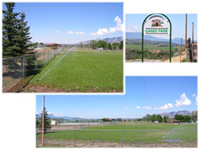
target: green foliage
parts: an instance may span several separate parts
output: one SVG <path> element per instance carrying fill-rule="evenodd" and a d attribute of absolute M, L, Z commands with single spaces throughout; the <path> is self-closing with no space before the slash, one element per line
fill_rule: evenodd
<path fill-rule="evenodd" d="M 156 120 L 160 122 L 162 121 L 162 116 L 158 114 L 156 117 Z"/>
<path fill-rule="evenodd" d="M 166 122 L 164 123 L 168 122 L 169 117 L 168 116 L 164 116 L 163 118 L 163 122 Z"/>
<path fill-rule="evenodd" d="M 122 49 L 123 47 L 123 41 L 119 42 L 121 43 L 116 43 L 110 44 L 112 43 L 107 43 L 106 41 L 100 40 L 99 41 L 91 40 L 90 42 L 90 46 L 92 49 L 103 48 L 105 50 L 109 49 L 110 50 Z"/>
<path fill-rule="evenodd" d="M 44 131 L 48 131 L 46 130 L 51 128 L 51 121 L 49 117 L 48 118 L 48 114 L 45 107 L 44 120 Z M 40 118 L 36 120 L 36 124 L 38 128 L 42 129 L 42 123 L 43 113 L 41 113 L 41 117 Z"/>
<path fill-rule="evenodd" d="M 117 118 L 116 120 L 121 122 L 123 120 L 121 118 Z"/>
<path fill-rule="evenodd" d="M 13 12 L 15 5 L 15 3 L 5 3 L 6 7 L 6 10 L 3 10 L 3 57 L 13 57 L 22 55 L 27 54 L 25 53 L 31 50 L 27 48 L 31 46 L 32 45 L 27 43 L 29 43 L 31 38 L 29 35 L 30 34 L 29 31 L 30 27 L 27 27 L 27 21 L 25 21 L 25 14 L 23 13 L 19 13 Z"/>
<path fill-rule="evenodd" d="M 81 42 L 79 46 L 80 47 L 82 48 L 83 47 L 83 43 Z"/>
<path fill-rule="evenodd" d="M 185 58 L 181 61 L 184 62 L 188 62 L 188 60 L 189 59 Z"/>
<path fill-rule="evenodd" d="M 123 41 L 121 41 L 119 47 L 119 49 L 123 49 Z"/>
<path fill-rule="evenodd" d="M 108 122 L 109 118 L 102 118 L 101 120 L 104 122 Z"/>
<path fill-rule="evenodd" d="M 184 116 L 180 114 L 176 114 L 175 117 L 175 119 L 180 121 L 181 122 L 191 122 L 191 116 L 185 115 L 187 116 Z"/>
<path fill-rule="evenodd" d="M 97 47 L 97 42 L 95 40 L 91 40 L 90 42 L 90 46 L 92 49 L 96 49 Z"/>
<path fill-rule="evenodd" d="M 150 122 L 151 121 L 152 122 L 157 121 L 161 122 L 163 120 L 162 116 L 158 114 L 159 115 L 154 114 L 152 115 L 148 114 L 144 117 L 143 118 L 142 120 Z"/>
<path fill-rule="evenodd" d="M 110 43 L 108 43 L 108 49 L 111 50 L 112 50 L 112 47 Z"/>

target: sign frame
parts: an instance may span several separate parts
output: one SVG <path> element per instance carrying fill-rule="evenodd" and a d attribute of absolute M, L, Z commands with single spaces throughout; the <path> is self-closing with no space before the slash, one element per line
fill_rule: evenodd
<path fill-rule="evenodd" d="M 144 20 L 142 24 L 142 62 L 144 62 L 144 53 L 143 55 L 144 49 L 144 25 L 147 19 L 148 18 L 153 15 L 157 15 L 156 14 L 160 15 L 164 17 L 168 20 L 170 26 L 169 37 L 170 37 L 169 40 L 169 51 L 170 49 L 169 57 L 170 63 L 171 61 L 171 41 L 172 29 L 172 25 L 170 20 L 165 14 L 159 13 L 151 13 L 153 14 L 149 14 Z"/>

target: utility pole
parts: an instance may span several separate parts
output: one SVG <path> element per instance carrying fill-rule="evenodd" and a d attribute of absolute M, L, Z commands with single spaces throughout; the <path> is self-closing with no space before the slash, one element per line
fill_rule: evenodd
<path fill-rule="evenodd" d="M 187 14 L 185 14 L 185 54 L 186 54 L 186 56 L 187 56 Z M 187 58 L 187 57 L 186 58 Z"/>
<path fill-rule="evenodd" d="M 192 43 L 194 43 L 194 22 L 192 22 Z"/>
<path fill-rule="evenodd" d="M 181 61 L 182 49 L 182 37 L 181 40 L 181 44 L 180 57 L 180 63 Z"/>
<path fill-rule="evenodd" d="M 42 146 L 44 146 L 44 122 L 45 108 L 45 96 L 43 96 L 43 110 L 42 123 Z"/>

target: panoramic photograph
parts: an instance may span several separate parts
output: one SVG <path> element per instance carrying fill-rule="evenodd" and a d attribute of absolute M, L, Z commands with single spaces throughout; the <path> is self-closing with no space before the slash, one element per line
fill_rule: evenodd
<path fill-rule="evenodd" d="M 161 14 L 126 14 L 125 38 L 126 44 L 126 62 L 153 62 L 157 63 L 164 62 L 174 62 L 178 63 L 187 62 L 197 62 L 197 14 Z"/>
<path fill-rule="evenodd" d="M 42 148 L 43 147 L 53 148 L 64 147 L 88 148 L 105 147 L 109 148 L 118 147 L 120 148 L 125 147 L 129 148 L 134 147 L 148 148 L 157 147 L 175 147 L 188 148 L 192 147 L 197 148 L 197 127 L 198 111 L 197 107 L 198 103 L 197 84 L 197 76 L 130 76 L 126 78 L 126 95 L 36 95 L 35 127 L 36 141 L 36 147 Z"/>
<path fill-rule="evenodd" d="M 124 26 L 123 19 L 123 3 L 36 3 L 28 3 L 19 2 L 15 3 L 2 3 L 3 8 L 2 19 L 2 28 L 3 32 L 2 39 L 2 81 L 3 85 L 2 90 L 5 93 L 11 92 L 18 93 L 41 93 L 45 92 L 52 93 L 64 92 L 81 93 L 85 92 L 110 93 L 123 93 L 123 83 L 124 79 L 123 72 L 123 30 Z"/>

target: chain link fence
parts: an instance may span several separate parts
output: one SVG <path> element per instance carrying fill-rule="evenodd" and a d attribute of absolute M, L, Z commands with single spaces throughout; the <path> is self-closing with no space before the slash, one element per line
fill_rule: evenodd
<path fill-rule="evenodd" d="M 24 78 L 30 75 L 36 74 L 38 70 L 38 68 L 40 68 L 59 53 L 63 51 L 63 48 L 58 48 L 60 49 L 47 50 L 42 52 L 38 52 L 33 54 L 28 54 L 23 56 L 8 58 L 4 58 L 2 63 L 3 67 L 3 92 L 7 92 Z"/>
<path fill-rule="evenodd" d="M 44 140 L 44 146 L 57 147 L 172 147 L 197 147 L 197 129 L 185 129 L 177 130 L 179 129 L 163 130 L 107 130 L 85 129 L 78 129 L 74 130 L 70 129 L 50 129 L 45 131 Z M 41 134 L 41 130 L 37 129 L 36 140 L 36 145 L 41 147 L 42 138 Z"/>

